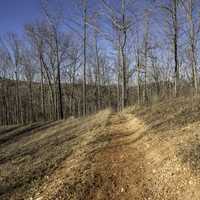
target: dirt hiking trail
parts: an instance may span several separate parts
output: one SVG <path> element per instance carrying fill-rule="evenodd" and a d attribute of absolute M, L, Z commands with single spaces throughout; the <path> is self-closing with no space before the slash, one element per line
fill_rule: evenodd
<path fill-rule="evenodd" d="M 47 169 L 46 175 L 39 181 L 35 184 L 31 183 L 29 188 L 25 190 L 16 187 L 14 192 L 6 192 L 2 195 L 2 199 L 11 199 L 54 200 L 58 199 L 81 200 L 170 200 L 200 200 L 200 126 L 198 101 L 193 104 L 186 104 L 185 100 L 181 99 L 164 109 L 162 104 L 142 109 L 136 107 L 127 109 L 121 113 L 114 113 L 110 110 L 103 111 L 82 121 L 73 119 L 67 123 L 65 121 L 60 124 L 55 125 L 55 131 L 59 127 L 63 133 L 56 132 L 56 139 L 58 144 L 63 143 L 62 151 L 56 153 L 62 154 L 67 145 L 70 146 L 70 153 L 66 153 L 58 163 L 52 170 Z M 21 138 L 19 141 L 23 140 L 23 146 L 30 143 L 30 139 Z M 52 127 L 47 134 L 55 136 Z M 50 151 L 52 147 L 42 146 L 48 150 L 46 153 Z M 45 137 L 43 129 L 39 137 Z M 68 132 L 68 139 L 60 139 L 66 137 Z M 8 144 L 1 147 L 5 148 Z"/>

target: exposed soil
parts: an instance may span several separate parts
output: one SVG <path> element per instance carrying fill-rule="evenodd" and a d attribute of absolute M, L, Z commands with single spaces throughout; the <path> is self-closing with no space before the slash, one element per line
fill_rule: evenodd
<path fill-rule="evenodd" d="M 123 113 L 113 113 L 109 110 L 103 111 L 95 115 L 82 119 L 70 119 L 66 121 L 54 122 L 43 124 L 36 124 L 25 127 L 12 127 L 5 129 L 0 129 L 0 174 L 0 199 L 15 199 L 50 200 L 58 199 L 81 200 L 150 200 L 200 200 L 200 106 L 198 99 L 194 99 L 191 104 L 191 99 L 179 99 L 169 102 L 165 102 L 144 108 L 138 107 L 126 109 Z"/>

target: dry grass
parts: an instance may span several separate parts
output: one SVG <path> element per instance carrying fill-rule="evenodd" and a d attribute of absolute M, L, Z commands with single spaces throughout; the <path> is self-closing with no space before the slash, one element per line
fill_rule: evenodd
<path fill-rule="evenodd" d="M 147 107 L 131 107 L 120 113 L 116 113 L 106 110 L 87 118 L 79 120 L 72 120 L 43 124 L 36 124 L 25 127 L 18 127 L 16 130 L 11 128 L 3 131 L 0 135 L 0 165 L 1 173 L 0 183 L 1 199 L 35 199 L 46 200 L 50 199 L 89 200 L 116 200 L 121 199 L 126 200 L 145 200 L 149 199 L 154 200 L 200 200 L 200 177 L 199 173 L 200 167 L 200 106 L 198 98 L 188 99 L 180 98 L 173 101 L 167 101 Z"/>
<path fill-rule="evenodd" d="M 103 117 L 105 119 L 97 119 L 98 115 L 79 120 L 79 119 L 64 121 L 32 124 L 25 127 L 22 127 L 2 129 L 0 135 L 0 199 L 25 199 L 32 193 L 36 191 L 41 184 L 47 180 L 49 175 L 55 171 L 63 160 L 64 160 L 73 153 L 74 149 L 79 145 L 85 134 L 101 126 L 103 122 L 101 121 L 107 119 L 109 114 L 108 110 Z"/>

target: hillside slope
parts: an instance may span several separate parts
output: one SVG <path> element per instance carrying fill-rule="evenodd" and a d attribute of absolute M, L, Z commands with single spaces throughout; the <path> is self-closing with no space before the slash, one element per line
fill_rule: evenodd
<path fill-rule="evenodd" d="M 143 108 L 139 107 L 135 107 L 127 108 L 123 113 L 114 113 L 110 110 L 106 110 L 84 119 L 70 119 L 66 121 L 62 121 L 43 124 L 43 123 L 30 125 L 25 127 L 10 127 L 6 129 L 0 128 L 0 199 L 35 199 L 39 200 L 58 199 L 85 200 L 93 199 L 110 200 L 124 199 L 131 200 L 133 199 L 140 200 L 150 199 L 155 200 L 171 200 L 176 199 L 185 200 L 189 199 L 195 200 L 200 199 L 200 105 L 199 99 L 186 99 L 180 98 L 172 101 L 164 102 Z"/>

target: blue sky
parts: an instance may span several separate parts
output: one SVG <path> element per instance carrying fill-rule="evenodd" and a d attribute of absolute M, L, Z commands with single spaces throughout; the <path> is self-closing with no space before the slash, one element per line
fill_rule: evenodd
<path fill-rule="evenodd" d="M 41 0 L 0 0 L 0 35 L 4 35 L 8 32 L 15 32 L 19 34 L 23 33 L 23 28 L 26 23 L 29 23 L 36 20 L 37 19 L 41 19 L 42 13 L 41 4 Z M 77 3 L 80 0 L 48 0 L 51 4 L 52 7 L 55 11 L 60 5 L 64 9 L 65 15 L 69 17 L 76 9 Z M 94 2 L 99 0 L 92 0 Z"/>
<path fill-rule="evenodd" d="M 21 33 L 23 29 L 23 25 L 29 22 L 33 21 L 39 17 L 41 13 L 40 10 L 41 10 L 40 5 L 40 0 L 0 0 L 0 33 L 1 35 L 6 33 L 7 32 L 14 32 Z"/>
<path fill-rule="evenodd" d="M 24 25 L 31 22 L 36 20 L 37 18 L 41 19 L 42 13 L 41 4 L 41 0 L 0 0 L 0 36 L 4 35 L 8 32 L 14 32 L 20 35 L 23 33 Z M 62 6 L 66 18 L 68 25 L 71 21 L 67 18 L 71 18 L 79 22 L 80 20 L 80 9 L 79 11 L 80 0 L 47 0 L 51 2 L 51 5 L 54 11 L 55 9 L 56 11 L 56 7 L 60 7 L 58 5 Z M 138 0 L 136 5 L 137 6 L 139 11 L 139 8 L 142 9 L 146 6 L 148 6 L 150 1 L 152 0 Z M 90 6 L 95 7 L 99 4 L 100 0 L 90 0 Z M 109 0 L 109 2 L 112 2 L 115 6 L 119 5 L 115 2 L 120 2 L 118 0 Z M 75 28 L 79 30 L 79 27 Z M 131 2 L 131 0 L 128 1 Z"/>

